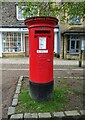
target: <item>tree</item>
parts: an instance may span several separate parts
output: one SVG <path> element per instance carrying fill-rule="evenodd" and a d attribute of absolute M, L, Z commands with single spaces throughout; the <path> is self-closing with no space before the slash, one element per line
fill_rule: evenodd
<path fill-rule="evenodd" d="M 69 17 L 73 18 L 79 16 L 83 21 L 85 18 L 85 2 L 52 2 L 52 0 L 48 0 L 51 2 L 29 2 L 29 0 L 26 2 L 19 2 L 20 9 L 23 10 L 23 15 L 26 17 L 41 16 L 47 16 L 56 17 L 60 19 L 60 21 L 63 21 L 64 23 L 65 20 L 71 18 Z"/>
<path fill-rule="evenodd" d="M 80 2 L 53 2 L 52 0 L 48 0 L 51 2 L 29 2 L 29 0 L 27 2 L 23 3 L 24 2 L 19 2 L 20 8 L 22 11 L 23 9 L 23 15 L 26 17 L 41 16 L 47 16 L 56 17 L 58 18 L 60 22 L 66 22 L 68 19 L 68 22 L 71 18 L 73 22 L 74 22 L 79 19 L 82 19 L 83 22 L 85 19 L 85 2 L 84 0 L 80 0 Z M 80 47 L 79 61 L 79 65 L 81 68 L 81 60 L 82 62 L 81 57 L 82 56 L 81 52 L 82 54 L 81 49 Z M 24 5 L 27 7 L 22 7 Z"/>

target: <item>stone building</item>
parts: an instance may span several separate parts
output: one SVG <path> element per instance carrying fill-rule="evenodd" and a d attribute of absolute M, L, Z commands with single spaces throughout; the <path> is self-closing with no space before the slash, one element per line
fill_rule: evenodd
<path fill-rule="evenodd" d="M 0 27 L 0 57 L 9 56 L 29 56 L 29 43 L 28 36 L 29 32 L 27 28 L 28 27 L 24 25 L 24 19 L 25 19 L 22 14 L 23 11 L 21 11 L 17 3 L 18 2 L 2 2 L 2 5 L 0 7 Z M 84 51 L 85 45 L 85 29 L 84 24 L 80 18 L 78 17 L 64 23 L 59 23 L 59 26 L 56 26 L 54 30 L 54 53 L 55 53 L 59 56 L 60 54 L 60 58 L 67 59 L 77 59 L 79 58 L 79 54 L 80 46 L 83 51 Z"/>
<path fill-rule="evenodd" d="M 62 35 L 61 40 L 62 45 L 61 48 L 61 58 L 66 59 L 79 59 L 79 54 L 82 50 L 83 53 L 82 56 L 83 60 L 85 57 L 85 53 L 84 55 L 85 49 L 85 27 L 83 26 L 84 27 L 79 26 L 81 27 L 77 26 L 79 27 L 72 27 L 61 33 L 62 34 L 61 37 Z"/>
<path fill-rule="evenodd" d="M 59 25 L 61 32 L 61 37 L 60 52 L 60 58 L 67 59 L 79 59 L 80 52 L 82 51 L 83 55 L 82 53 L 82 58 L 84 58 L 85 60 L 85 24 L 83 20 L 79 17 L 75 17 L 77 18 L 73 18 L 68 21 L 65 22 L 67 23 L 63 23 Z"/>
<path fill-rule="evenodd" d="M 28 56 L 29 54 L 29 46 L 28 33 L 29 35 L 28 31 L 27 26 L 24 25 L 24 19 L 25 19 L 22 14 L 23 11 L 20 10 L 20 8 L 16 2 L 2 2 L 2 3 L 0 7 L 0 12 L 1 16 L 0 21 L 1 21 L 0 26 L 0 57 L 9 56 Z M 57 25 L 54 30 L 54 52 L 58 54 L 60 53 L 60 47 L 58 46 L 60 46 L 59 42 L 60 44 L 60 39 L 59 28 Z"/>

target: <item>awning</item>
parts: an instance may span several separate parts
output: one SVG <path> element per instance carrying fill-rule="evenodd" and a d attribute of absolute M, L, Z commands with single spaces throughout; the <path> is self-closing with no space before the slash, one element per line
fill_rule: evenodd
<path fill-rule="evenodd" d="M 84 35 L 85 33 L 85 27 L 72 27 L 66 30 L 61 33 L 63 36 L 63 34 L 68 35 L 72 35 L 73 34 L 78 35 L 76 34 L 80 35 Z"/>

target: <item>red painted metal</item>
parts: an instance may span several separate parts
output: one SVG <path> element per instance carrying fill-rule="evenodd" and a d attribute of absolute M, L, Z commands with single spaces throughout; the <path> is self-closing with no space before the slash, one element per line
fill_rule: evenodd
<path fill-rule="evenodd" d="M 54 38 L 54 26 L 58 24 L 58 19 L 51 17 L 32 17 L 34 18 L 29 18 L 25 20 L 25 23 L 28 27 L 29 31 L 28 35 L 29 33 L 29 52 L 30 68 L 30 81 L 34 82 L 35 83 L 47 83 L 53 81 L 53 60 Z"/>

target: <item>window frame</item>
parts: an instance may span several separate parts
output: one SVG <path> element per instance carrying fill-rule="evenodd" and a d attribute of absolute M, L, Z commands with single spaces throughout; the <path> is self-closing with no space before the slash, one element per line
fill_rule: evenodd
<path fill-rule="evenodd" d="M 81 25 L 82 23 L 81 24 L 81 20 L 80 16 L 73 16 L 75 17 L 70 16 L 68 22 L 69 25 Z M 79 22 L 76 21 L 79 20 Z"/>
<path fill-rule="evenodd" d="M 73 36 L 75 38 L 71 39 L 72 36 L 69 36 L 69 40 L 67 37 L 67 54 L 79 54 L 79 53 L 79 49 L 77 49 L 77 44 L 78 40 L 80 45 L 81 43 L 79 37 L 78 39 Z M 73 40 L 74 42 L 75 46 L 74 44 L 75 48 L 76 49 L 73 49 L 71 48 L 72 42 Z M 70 44 L 69 46 L 68 48 L 68 44 Z M 78 50 L 78 52 L 76 52 L 77 50 Z M 69 51 L 68 49 L 69 47 Z M 69 42 L 68 43 L 68 41 L 69 41 Z"/>
<path fill-rule="evenodd" d="M 22 13 L 21 13 L 23 17 L 21 18 L 19 18 L 19 7 L 20 6 L 16 5 L 16 16 L 17 20 L 25 20 L 25 17 L 23 16 L 23 10 L 21 10 Z M 24 7 L 26 6 L 21 6 Z"/>
<path fill-rule="evenodd" d="M 22 33 L 20 32 L 7 32 L 3 32 L 2 34 L 2 49 L 3 53 L 17 53 L 24 52 L 24 49 L 22 48 L 22 44 L 21 41 L 22 43 L 22 39 L 21 36 L 22 38 Z M 5 33 L 6 35 L 5 37 L 3 34 Z M 7 34 L 9 33 L 11 34 L 7 36 Z M 17 44 L 20 43 L 20 45 Z M 15 35 L 15 33 L 16 33 L 16 36 Z M 16 42 L 15 39 L 15 38 L 16 38 Z M 19 34 L 20 33 L 20 36 Z M 6 40 L 5 41 L 5 39 L 6 39 Z M 15 44 L 15 45 L 14 46 L 14 44 Z M 6 51 L 6 49 L 7 49 L 7 50 Z M 19 49 L 20 49 L 20 50 L 19 51 Z M 23 50 L 22 51 L 22 49 L 23 49 Z"/>

